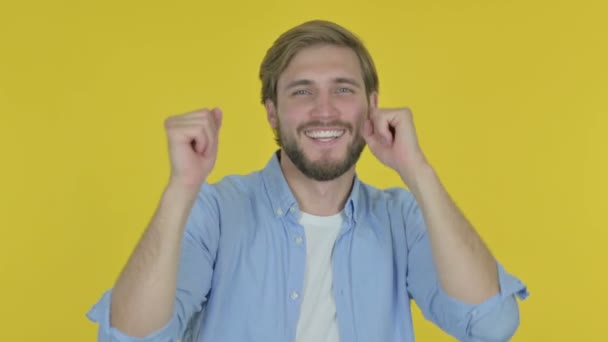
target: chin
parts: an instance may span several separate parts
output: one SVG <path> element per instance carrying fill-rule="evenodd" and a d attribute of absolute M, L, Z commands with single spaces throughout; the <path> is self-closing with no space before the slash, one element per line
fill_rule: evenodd
<path fill-rule="evenodd" d="M 307 159 L 312 162 L 342 162 L 346 160 L 348 152 L 346 149 L 315 149 L 304 153 Z"/>

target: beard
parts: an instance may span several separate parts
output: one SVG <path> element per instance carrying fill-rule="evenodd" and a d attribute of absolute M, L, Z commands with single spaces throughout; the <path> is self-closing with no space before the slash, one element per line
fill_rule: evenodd
<path fill-rule="evenodd" d="M 313 121 L 300 126 L 297 129 L 298 134 L 304 134 L 303 131 L 310 127 L 342 127 L 347 131 L 343 134 L 350 132 L 353 136 L 353 141 L 347 148 L 346 156 L 340 160 L 326 160 L 312 161 L 307 157 L 295 138 L 283 132 L 280 122 L 277 123 L 279 128 L 275 133 L 275 139 L 280 148 L 282 149 L 297 168 L 306 176 L 317 181 L 329 181 L 340 177 L 354 166 L 358 160 L 366 144 L 360 133 L 360 127 L 353 128 L 352 124 L 341 121 L 333 121 L 328 123 L 324 123 L 319 121 Z"/>

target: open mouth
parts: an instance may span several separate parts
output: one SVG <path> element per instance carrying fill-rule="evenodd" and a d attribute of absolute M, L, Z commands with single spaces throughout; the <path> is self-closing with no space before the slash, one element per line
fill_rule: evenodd
<path fill-rule="evenodd" d="M 312 130 L 306 130 L 304 133 L 306 136 L 316 141 L 323 142 L 329 142 L 337 139 L 341 137 L 345 133 L 346 129 L 314 129 Z"/>

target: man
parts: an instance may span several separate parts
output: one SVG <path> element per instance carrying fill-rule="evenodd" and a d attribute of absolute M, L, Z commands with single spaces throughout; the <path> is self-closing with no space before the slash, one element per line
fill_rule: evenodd
<path fill-rule="evenodd" d="M 167 118 L 166 125 L 172 172 L 155 215 L 112 290 L 107 291 L 88 316 L 100 324 L 99 341 L 260 341 L 414 341 L 409 300 L 414 299 L 426 317 L 461 341 L 503 341 L 510 338 L 520 323 L 515 295 L 526 298 L 526 287 L 503 269 L 450 198 L 418 145 L 411 113 L 407 108 L 378 109 L 378 79 L 372 59 L 361 42 L 349 31 L 331 22 L 313 21 L 298 26 L 283 34 L 270 48 L 261 66 L 262 101 L 280 147 L 263 170 L 244 176 L 229 176 L 214 185 L 205 182 L 216 161 L 222 113 L 217 107 Z M 407 188 L 380 190 L 359 181 L 354 168 L 366 143 L 376 158 L 399 174 Z"/>

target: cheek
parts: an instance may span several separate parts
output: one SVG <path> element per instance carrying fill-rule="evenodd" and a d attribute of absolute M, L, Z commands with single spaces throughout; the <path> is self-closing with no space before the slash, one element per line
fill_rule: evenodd
<path fill-rule="evenodd" d="M 301 97 L 297 98 L 290 98 L 284 101 L 283 100 L 283 105 L 281 109 L 283 113 L 290 115 L 299 115 L 303 113 L 306 113 L 311 110 L 312 107 L 314 107 L 314 102 L 308 97 Z"/>
<path fill-rule="evenodd" d="M 301 101 L 291 101 L 289 102 L 284 102 L 283 105 L 278 108 L 278 113 L 280 113 L 280 119 L 281 123 L 287 125 L 291 126 L 297 124 L 305 118 L 310 109 L 308 104 Z"/>
<path fill-rule="evenodd" d="M 351 100 L 345 101 L 341 101 L 340 105 L 341 111 L 344 115 L 353 120 L 358 120 L 362 118 L 360 117 L 366 118 L 368 110 L 368 105 L 366 101 L 359 101 L 361 100 L 353 101 Z"/>

